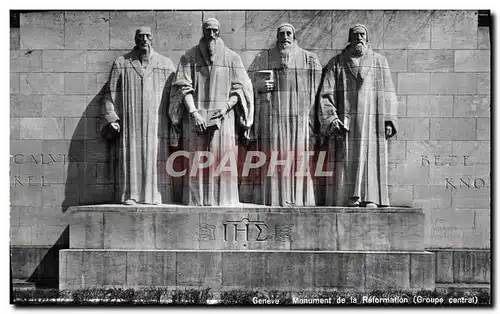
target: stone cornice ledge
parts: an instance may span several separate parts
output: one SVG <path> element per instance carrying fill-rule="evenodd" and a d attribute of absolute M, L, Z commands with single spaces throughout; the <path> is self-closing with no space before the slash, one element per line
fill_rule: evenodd
<path fill-rule="evenodd" d="M 148 205 L 138 205 L 130 206 L 118 204 L 103 204 L 95 205 L 73 206 L 68 209 L 69 213 L 84 212 L 149 212 L 153 213 L 170 212 L 208 212 L 221 213 L 236 212 L 285 213 L 332 213 L 330 214 L 342 213 L 423 213 L 422 208 L 404 207 L 383 207 L 374 209 L 361 207 L 338 207 L 326 206 L 304 207 L 292 207 L 268 206 L 244 203 L 239 205 L 223 207 L 219 206 L 190 206 L 174 204 Z"/>

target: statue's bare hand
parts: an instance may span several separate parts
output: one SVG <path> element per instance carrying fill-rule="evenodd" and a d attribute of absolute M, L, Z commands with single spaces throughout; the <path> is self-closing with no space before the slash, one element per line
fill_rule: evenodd
<path fill-rule="evenodd" d="M 113 122 L 112 121 L 111 126 L 116 132 L 120 132 L 120 130 L 121 128 L 119 123 L 117 122 Z"/>
<path fill-rule="evenodd" d="M 343 135 L 347 132 L 347 130 L 341 120 L 337 118 L 331 123 L 330 128 L 332 134 Z"/>
<path fill-rule="evenodd" d="M 193 112 L 192 115 L 193 118 L 195 122 L 196 127 L 197 127 L 199 132 L 202 133 L 206 131 L 206 122 L 204 118 L 197 112 Z"/>
<path fill-rule="evenodd" d="M 386 139 L 387 139 L 391 138 L 394 134 L 394 128 L 390 125 L 386 125 L 385 128 L 385 135 Z"/>
<path fill-rule="evenodd" d="M 273 80 L 259 80 L 257 84 L 257 90 L 262 93 L 270 92 L 274 90 L 275 86 L 275 84 Z"/>

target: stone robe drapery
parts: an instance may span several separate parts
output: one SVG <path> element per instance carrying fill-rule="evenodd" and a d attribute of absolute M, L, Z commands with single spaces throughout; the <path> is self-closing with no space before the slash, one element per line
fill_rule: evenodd
<path fill-rule="evenodd" d="M 359 202 L 372 202 L 381 206 L 389 206 L 387 169 L 388 165 L 388 145 L 385 136 L 385 124 L 391 124 L 397 131 L 397 99 L 388 63 L 385 57 L 368 49 L 364 55 L 359 59 L 359 66 L 355 66 L 346 50 L 330 60 L 325 70 L 320 91 L 320 108 L 318 117 L 321 125 L 321 133 L 334 139 L 329 142 L 334 145 L 334 174 L 329 184 L 333 185 L 334 193 L 327 193 L 326 205 L 345 206 L 350 197 L 360 197 Z M 342 122 L 349 120 L 349 131 L 345 137 L 332 136 L 332 130 L 328 127 L 337 115 Z"/>
<path fill-rule="evenodd" d="M 167 121 L 168 81 L 175 68 L 169 59 L 151 50 L 149 62 L 146 67 L 142 68 L 135 49 L 125 55 L 118 58 L 113 64 L 102 107 L 104 119 L 108 123 L 119 121 L 121 128 L 120 135 L 114 144 L 115 174 L 115 200 L 122 202 L 131 198 L 139 203 L 163 203 L 158 183 L 165 183 L 164 176 L 166 175 L 164 167 L 167 153 L 165 149 L 168 145 Z M 170 195 L 166 191 L 167 187 L 163 185 L 164 202 L 170 202 Z"/>
<path fill-rule="evenodd" d="M 256 115 L 253 132 L 257 140 L 256 150 L 266 154 L 266 164 L 253 173 L 253 203 L 275 206 L 316 206 L 314 191 L 314 171 L 313 162 L 314 156 L 308 157 L 307 152 L 313 151 L 315 116 L 315 99 L 321 76 L 321 65 L 315 54 L 302 49 L 297 45 L 293 44 L 288 58 L 287 67 L 281 66 L 280 51 L 275 45 L 268 53 L 261 53 L 253 63 L 249 71 L 254 82 L 259 78 L 258 70 L 273 70 L 275 86 L 275 90 L 269 93 L 259 93 L 255 91 L 255 107 Z M 291 160 L 291 167 L 278 166 L 272 175 L 268 175 L 272 153 L 277 154 L 279 160 Z"/>
<path fill-rule="evenodd" d="M 224 46 L 223 42 L 219 37 L 216 42 L 215 53 L 211 61 L 206 53 L 202 42 L 188 51 L 181 58 L 172 87 L 169 114 L 178 138 L 172 137 L 172 146 L 181 145 L 182 149 L 190 153 L 189 160 L 184 157 L 184 166 L 183 203 L 190 205 L 223 206 L 235 205 L 239 204 L 237 163 L 238 149 L 238 137 L 248 138 L 249 129 L 253 122 L 254 111 L 253 104 L 253 89 L 248 75 L 238 54 Z M 199 113 L 209 119 L 215 110 L 219 108 L 225 111 L 226 105 L 231 95 L 237 95 L 238 101 L 225 117 L 218 130 L 201 134 L 197 133 L 195 121 L 185 108 L 184 97 L 191 92 L 193 96 L 195 105 Z M 191 169 L 195 163 L 203 162 L 204 157 L 195 161 L 196 152 L 209 152 L 213 157 L 213 162 L 211 167 L 193 173 Z M 226 171 L 217 170 L 217 166 L 226 167 Z"/>

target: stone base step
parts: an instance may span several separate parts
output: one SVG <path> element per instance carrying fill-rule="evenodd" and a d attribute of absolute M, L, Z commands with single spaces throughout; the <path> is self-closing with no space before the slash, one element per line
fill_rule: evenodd
<path fill-rule="evenodd" d="M 274 207 L 245 204 L 240 207 L 200 207 L 173 205 L 162 205 L 154 206 L 146 205 L 136 206 L 114 205 L 100 205 L 71 207 L 70 238 L 70 248 L 111 249 L 206 250 L 210 249 L 227 250 L 291 250 L 362 251 L 424 251 L 424 215 L 421 208 L 398 208 L 392 207 L 375 209 L 339 207 Z"/>
<path fill-rule="evenodd" d="M 416 291 L 424 289 L 432 291 L 435 287 L 435 258 L 433 253 L 426 252 L 330 251 L 273 251 L 209 250 L 116 250 L 94 249 L 68 249 L 60 251 L 60 273 L 59 288 L 71 290 L 85 288 L 136 288 L 161 287 L 169 289 L 197 289 L 210 288 L 214 291 L 237 289 L 255 289 L 263 291 L 277 290 L 288 291 L 306 291 L 353 290 L 357 291 L 396 290 Z"/>

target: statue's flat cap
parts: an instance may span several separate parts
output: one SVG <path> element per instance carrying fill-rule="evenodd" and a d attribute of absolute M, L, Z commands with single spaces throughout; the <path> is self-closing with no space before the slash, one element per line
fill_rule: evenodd
<path fill-rule="evenodd" d="M 152 35 L 151 28 L 146 26 L 143 26 L 139 27 L 136 31 L 136 35 L 139 34 L 145 34 Z"/>
<path fill-rule="evenodd" d="M 216 26 L 218 28 L 220 27 L 220 23 L 217 19 L 213 18 L 207 18 L 203 23 L 203 27 L 212 26 Z"/>

